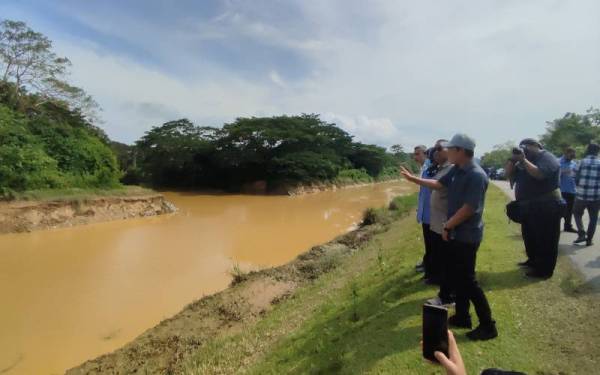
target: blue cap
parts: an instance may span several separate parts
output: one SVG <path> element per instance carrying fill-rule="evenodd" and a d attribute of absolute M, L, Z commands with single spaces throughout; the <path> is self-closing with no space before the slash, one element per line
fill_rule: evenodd
<path fill-rule="evenodd" d="M 470 137 L 465 134 L 460 133 L 455 135 L 454 135 L 450 141 L 447 145 L 447 147 L 455 147 L 474 151 L 476 145 L 474 140 Z"/>

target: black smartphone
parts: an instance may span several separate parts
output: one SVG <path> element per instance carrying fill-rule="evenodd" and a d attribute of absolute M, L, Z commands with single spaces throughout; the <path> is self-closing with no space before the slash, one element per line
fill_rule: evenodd
<path fill-rule="evenodd" d="M 448 327 L 447 323 L 448 317 L 448 310 L 444 307 L 425 304 L 423 306 L 423 357 L 431 361 L 438 362 L 434 355 L 435 350 L 442 352 L 448 357 Z"/>

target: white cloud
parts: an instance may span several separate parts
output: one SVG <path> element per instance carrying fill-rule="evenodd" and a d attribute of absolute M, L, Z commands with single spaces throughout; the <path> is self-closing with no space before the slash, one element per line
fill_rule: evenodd
<path fill-rule="evenodd" d="M 324 121 L 336 123 L 341 128 L 350 134 L 355 136 L 355 140 L 367 143 L 372 143 L 387 147 L 396 144 L 401 144 L 406 148 L 414 145 L 415 140 L 409 137 L 396 127 L 389 118 L 370 118 L 364 115 L 353 117 L 331 113 L 325 113 L 321 116 Z"/>

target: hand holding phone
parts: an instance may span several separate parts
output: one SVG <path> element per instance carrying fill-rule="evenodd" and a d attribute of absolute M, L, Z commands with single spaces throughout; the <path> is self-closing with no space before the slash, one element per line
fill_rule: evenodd
<path fill-rule="evenodd" d="M 438 362 L 438 360 L 434 354 L 437 351 L 444 353 L 447 358 L 449 354 L 448 333 L 448 327 L 447 323 L 448 317 L 448 310 L 444 307 L 425 304 L 423 306 L 423 357 L 434 362 Z"/>

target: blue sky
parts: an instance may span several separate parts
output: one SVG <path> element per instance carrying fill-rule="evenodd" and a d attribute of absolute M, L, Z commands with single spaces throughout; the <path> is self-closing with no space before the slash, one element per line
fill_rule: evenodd
<path fill-rule="evenodd" d="M 103 127 L 112 138 L 130 144 L 151 127 L 184 116 L 199 124 L 217 126 L 241 116 L 317 113 L 353 134 L 361 141 L 387 146 L 398 142 L 407 147 L 449 137 L 459 131 L 471 134 L 477 139 L 479 153 L 506 141 L 541 135 L 546 122 L 571 111 L 582 112 L 591 106 L 600 107 L 600 2 L 593 0 L 561 0 L 409 1 L 391 0 L 359 1 L 355 0 L 187 1 L 146 0 L 142 1 L 5 0 L 0 3 L 0 17 L 26 21 L 33 28 L 51 37 L 57 51 L 73 60 L 72 81 L 92 94 L 103 108 Z"/>

